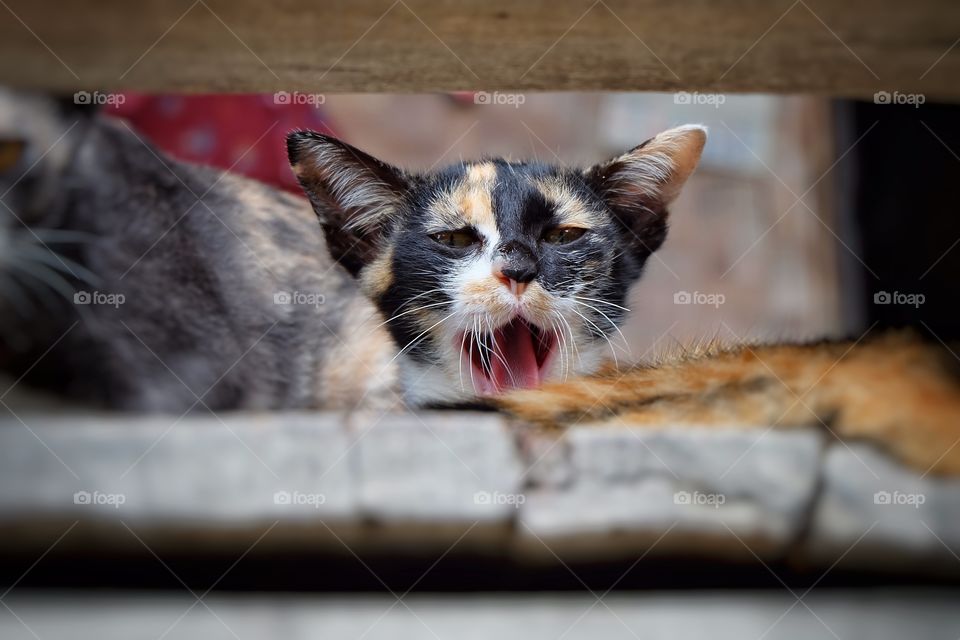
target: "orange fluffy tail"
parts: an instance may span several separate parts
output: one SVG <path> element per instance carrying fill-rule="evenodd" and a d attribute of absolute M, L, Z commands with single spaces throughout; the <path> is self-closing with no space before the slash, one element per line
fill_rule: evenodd
<path fill-rule="evenodd" d="M 925 343 L 910 333 L 891 333 L 859 343 L 841 342 L 804 345 L 743 346 L 725 349 L 712 349 L 670 357 L 657 364 L 603 372 L 596 376 L 549 384 L 537 390 L 513 392 L 499 401 L 502 408 L 522 420 L 545 426 L 562 427 L 580 423 L 602 423 L 632 427 L 707 425 L 768 428 L 820 425 L 839 438 L 865 439 L 879 443 L 904 461 L 925 472 L 960 475 L 960 380 L 957 359 L 950 350 Z"/>

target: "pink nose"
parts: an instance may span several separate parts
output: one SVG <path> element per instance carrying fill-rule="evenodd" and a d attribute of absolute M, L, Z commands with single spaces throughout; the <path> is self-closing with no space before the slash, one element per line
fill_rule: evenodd
<path fill-rule="evenodd" d="M 519 282 L 504 274 L 502 269 L 503 263 L 498 261 L 493 264 L 493 275 L 505 286 L 510 290 L 512 294 L 518 297 L 522 296 L 529 283 L 527 282 Z"/>

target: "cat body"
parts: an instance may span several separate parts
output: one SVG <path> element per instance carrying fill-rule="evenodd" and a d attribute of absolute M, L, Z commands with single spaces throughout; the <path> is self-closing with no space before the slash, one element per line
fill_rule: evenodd
<path fill-rule="evenodd" d="M 9 246 L 0 259 L 0 277 L 6 285 L 0 298 L 4 367 L 14 375 L 82 400 L 117 409 L 182 412 L 192 408 L 229 409 L 332 408 L 396 402 L 396 369 L 391 363 L 393 347 L 372 305 L 357 290 L 352 278 L 330 258 L 308 202 L 239 176 L 178 162 L 162 155 L 121 122 L 97 115 L 64 110 L 48 99 L 0 92 L 0 138 L 20 135 L 27 141 L 21 160 L 0 178 L 6 196 L 0 209 L 0 235 Z"/>

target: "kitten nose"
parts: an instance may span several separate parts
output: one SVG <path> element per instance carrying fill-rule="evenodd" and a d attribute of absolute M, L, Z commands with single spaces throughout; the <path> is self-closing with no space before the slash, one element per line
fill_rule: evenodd
<path fill-rule="evenodd" d="M 500 270 L 502 276 L 521 284 L 525 285 L 534 279 L 537 274 L 536 266 L 532 264 L 525 264 L 523 265 L 516 265 L 506 266 Z"/>
<path fill-rule="evenodd" d="M 519 296 L 524 292 L 530 282 L 535 279 L 538 274 L 538 267 L 535 259 L 528 250 L 516 243 L 509 243 L 500 250 L 501 258 L 494 262 L 494 276 L 510 289 L 513 294 Z"/>

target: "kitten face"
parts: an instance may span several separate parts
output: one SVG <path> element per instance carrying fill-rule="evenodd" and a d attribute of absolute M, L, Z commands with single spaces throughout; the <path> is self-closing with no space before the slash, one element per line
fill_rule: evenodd
<path fill-rule="evenodd" d="M 413 405 L 460 402 L 575 375 L 592 373 L 624 347 L 617 327 L 625 319 L 628 288 L 638 278 L 649 255 L 661 245 L 666 235 L 666 208 L 695 166 L 706 138 L 703 127 L 673 129 L 608 162 L 583 170 L 497 159 L 459 164 L 429 175 L 408 175 L 332 138 L 307 132 L 291 134 L 287 141 L 291 164 L 320 218 L 331 254 L 359 279 L 363 292 L 378 306 L 398 347 L 406 398 Z"/>

